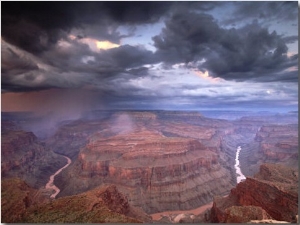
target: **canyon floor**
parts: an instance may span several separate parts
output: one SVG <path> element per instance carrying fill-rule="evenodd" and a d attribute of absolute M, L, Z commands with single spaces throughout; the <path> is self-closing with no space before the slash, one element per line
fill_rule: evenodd
<path fill-rule="evenodd" d="M 230 114 L 216 114 L 206 112 L 205 116 L 198 112 L 170 111 L 95 111 L 80 120 L 62 121 L 46 137 L 47 129 L 41 137 L 35 130 L 30 130 L 31 124 L 39 124 L 32 115 L 9 113 L 2 115 L 1 134 L 2 222 L 137 222 L 160 223 L 197 222 L 239 222 L 240 217 L 232 216 L 238 214 L 248 221 L 260 219 L 282 220 L 294 223 L 298 208 L 298 171 L 298 114 L 294 113 L 279 114 L 273 113 L 236 113 L 234 118 L 228 119 Z M 237 185 L 236 161 L 237 149 L 240 145 L 241 150 L 238 155 L 240 170 L 248 178 Z M 253 186 L 262 192 L 259 200 L 254 201 L 251 192 Z M 282 212 L 275 211 L 276 205 L 287 208 Z M 272 192 L 273 196 L 264 196 L 265 191 Z M 48 188 L 54 184 L 57 189 Z"/>

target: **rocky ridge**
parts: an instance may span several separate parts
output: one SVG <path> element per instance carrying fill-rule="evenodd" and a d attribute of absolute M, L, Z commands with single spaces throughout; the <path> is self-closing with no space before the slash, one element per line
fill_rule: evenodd
<path fill-rule="evenodd" d="M 22 221 L 24 215 L 27 211 L 29 207 L 37 206 L 37 205 L 48 202 L 48 198 L 40 191 L 31 187 L 26 183 L 18 178 L 2 178 L 1 183 L 1 222 L 12 223 L 18 223 Z"/>
<path fill-rule="evenodd" d="M 254 178 L 249 177 L 243 182 L 239 183 L 236 188 L 232 189 L 229 195 L 225 198 L 217 197 L 214 198 L 213 206 L 211 210 L 211 221 L 221 223 L 234 222 L 243 223 L 248 222 L 251 220 L 259 220 L 274 219 L 280 221 L 284 221 L 293 222 L 298 212 L 298 173 L 297 171 L 282 165 L 270 164 L 263 164 L 260 168 L 260 172 L 253 177 Z"/>
<path fill-rule="evenodd" d="M 39 191 L 28 186 L 24 181 L 17 179 L 2 180 L 2 187 L 1 206 L 2 210 L 1 217 L 2 222 L 11 223 L 67 223 L 106 223 L 110 222 L 131 223 L 138 223 L 151 221 L 150 217 L 141 210 L 130 206 L 125 196 L 120 193 L 114 185 L 108 185 L 102 186 L 81 194 L 62 198 L 55 200 L 46 200 L 42 201 L 38 197 Z"/>

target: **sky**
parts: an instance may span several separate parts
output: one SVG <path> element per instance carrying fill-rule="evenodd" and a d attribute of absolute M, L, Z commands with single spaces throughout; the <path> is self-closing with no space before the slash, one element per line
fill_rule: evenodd
<path fill-rule="evenodd" d="M 109 109 L 201 110 L 206 109 L 229 110 L 298 110 L 298 2 L 132 2 L 117 2 L 1 2 L 1 111 L 32 111 L 42 113 L 54 111 L 62 115 L 77 117 L 84 110 Z"/>

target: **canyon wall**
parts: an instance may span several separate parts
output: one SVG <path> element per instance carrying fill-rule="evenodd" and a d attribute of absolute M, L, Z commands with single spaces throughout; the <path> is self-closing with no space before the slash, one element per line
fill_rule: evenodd
<path fill-rule="evenodd" d="M 20 128 L 15 126 L 11 123 L 2 123 L 1 144 L 1 174 L 2 178 L 18 177 L 23 179 L 29 184 L 34 187 L 40 187 L 46 184 L 46 183 L 49 178 L 50 174 L 62 166 L 66 163 L 64 158 L 55 154 L 45 147 L 45 145 L 39 141 L 35 135 L 31 132 L 27 132 L 19 129 Z"/>
<path fill-rule="evenodd" d="M 259 171 L 259 166 L 264 163 L 278 163 L 282 164 L 298 169 L 298 124 L 271 124 L 263 123 L 258 129 L 253 139 L 245 144 L 242 149 L 243 149 L 240 156 L 241 164 L 241 168 L 243 172 L 246 176 L 252 176 Z"/>

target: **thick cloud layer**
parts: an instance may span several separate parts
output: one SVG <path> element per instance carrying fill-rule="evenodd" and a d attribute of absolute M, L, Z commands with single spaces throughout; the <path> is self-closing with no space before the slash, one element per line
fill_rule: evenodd
<path fill-rule="evenodd" d="M 18 92 L 51 93 L 57 89 L 72 93 L 88 90 L 93 101 L 98 101 L 101 97 L 101 104 L 111 108 L 140 108 L 181 107 L 193 108 L 215 105 L 236 105 L 240 104 L 275 105 L 280 106 L 284 102 L 291 105 L 296 105 L 298 76 L 298 50 L 290 48 L 298 44 L 297 25 L 298 8 L 296 2 L 136 2 L 3 2 L 1 17 L 2 22 L 1 53 L 2 93 Z M 243 93 L 241 91 L 245 85 L 252 88 Z M 291 90 L 282 87 L 288 83 Z M 23 95 L 16 95 L 19 99 Z"/>
<path fill-rule="evenodd" d="M 247 2 L 236 2 L 232 3 L 236 6 L 232 14 L 232 18 L 227 19 L 222 22 L 226 24 L 241 22 L 241 20 L 253 20 L 253 18 L 264 20 L 267 22 L 274 21 L 278 22 L 278 20 L 286 22 L 295 22 L 295 20 L 298 16 L 297 2 L 277 2 L 271 1 L 267 2 Z"/>
<path fill-rule="evenodd" d="M 191 13 L 187 15 L 186 13 L 174 14 L 170 19 L 166 21 L 166 26 L 160 35 L 152 37 L 158 50 L 157 55 L 160 55 L 162 59 L 171 64 L 183 62 L 196 64 L 204 60 L 197 68 L 203 71 L 208 70 L 212 76 L 227 79 L 233 79 L 240 80 L 260 78 L 266 76 L 269 81 L 269 76 L 273 76 L 272 80 L 282 79 L 278 73 L 292 66 L 297 66 L 297 60 L 287 57 L 287 49 L 286 42 L 295 40 L 292 38 L 283 38 L 275 32 L 270 33 L 267 29 L 262 27 L 256 22 L 247 25 L 237 29 L 233 28 L 229 29 L 224 29 L 219 26 L 212 16 L 205 14 Z M 297 74 L 295 73 L 292 81 L 297 81 Z"/>
<path fill-rule="evenodd" d="M 2 37 L 7 41 L 21 48 L 30 52 L 37 53 L 44 51 L 52 47 L 62 38 L 66 38 L 67 33 L 74 29 L 81 30 L 77 33 L 79 37 L 89 36 L 93 38 L 108 40 L 112 42 L 119 43 L 120 39 L 122 35 L 114 30 L 121 24 L 130 24 L 134 25 L 139 24 L 156 22 L 169 8 L 170 3 L 148 2 L 55 2 L 4 2 L 2 5 Z"/>

